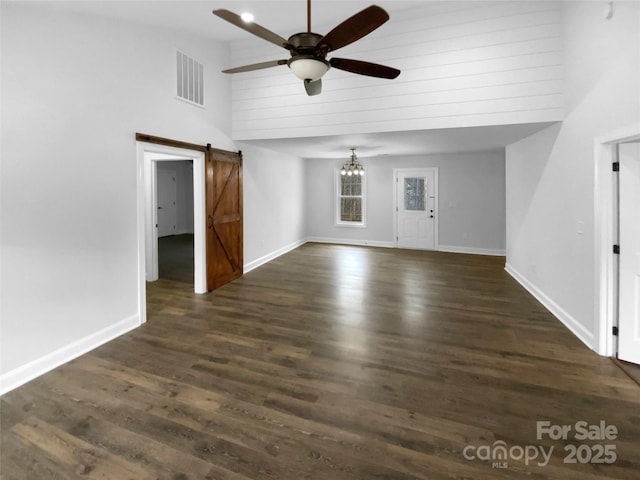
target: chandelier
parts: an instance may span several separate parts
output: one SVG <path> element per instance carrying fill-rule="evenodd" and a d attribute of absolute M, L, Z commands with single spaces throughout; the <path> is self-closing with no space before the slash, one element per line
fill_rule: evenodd
<path fill-rule="evenodd" d="M 351 176 L 354 175 L 364 175 L 364 167 L 358 162 L 357 157 L 355 153 L 355 147 L 351 151 L 351 155 L 349 160 L 345 162 L 340 172 L 342 176 L 343 175 Z"/>

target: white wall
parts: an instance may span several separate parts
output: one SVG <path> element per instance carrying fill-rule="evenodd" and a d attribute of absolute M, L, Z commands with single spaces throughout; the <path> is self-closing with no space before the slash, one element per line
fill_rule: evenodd
<path fill-rule="evenodd" d="M 304 242 L 305 234 L 304 214 L 305 210 L 304 199 L 304 163 L 302 159 L 240 142 L 238 146 L 243 153 L 244 263 L 246 272 L 295 247 Z"/>
<path fill-rule="evenodd" d="M 157 165 L 158 172 L 163 171 L 174 171 L 176 175 L 176 200 L 177 216 L 176 235 L 190 233 L 194 233 L 194 209 L 193 186 L 193 161 L 159 161 Z"/>
<path fill-rule="evenodd" d="M 346 159 L 307 159 L 305 171 L 307 234 L 311 240 L 330 241 L 389 246 L 394 245 L 394 183 L 393 170 L 401 168 L 439 167 L 439 242 L 440 248 L 481 253 L 503 254 L 505 249 L 505 229 L 504 152 L 486 152 L 446 154 L 421 156 L 358 158 L 366 168 L 367 190 L 367 223 L 366 228 L 335 226 L 334 170 L 342 165 Z"/>
<path fill-rule="evenodd" d="M 617 11 L 611 20 L 604 19 L 602 2 L 564 2 L 563 7 L 563 33 L 566 88 L 566 117 L 563 123 L 549 128 L 507 147 L 506 152 L 507 218 L 507 269 L 528 288 L 588 345 L 596 349 L 594 334 L 597 330 L 594 308 L 594 213 L 594 139 L 623 127 L 640 122 L 640 3 L 614 2 Z"/>
<path fill-rule="evenodd" d="M 403 70 L 396 80 L 377 79 L 332 69 L 323 77 L 323 94 L 312 97 L 306 96 L 302 83 L 284 66 L 233 75 L 233 137 L 238 140 L 411 130 L 554 121 L 562 120 L 563 111 L 562 83 L 563 79 L 560 28 L 560 2 L 528 1 L 493 2 L 489 1 L 446 2 L 415 2 L 418 6 L 392 15 L 390 20 L 368 36 L 336 52 L 335 56 L 386 64 Z M 247 34 L 247 39 L 232 43 L 232 67 L 268 60 L 288 58 L 288 52 Z M 319 33 L 326 33 L 342 19 L 336 19 L 336 24 L 313 27 Z M 366 6 L 359 2 L 352 2 L 354 14 Z M 327 2 L 315 8 L 331 8 Z M 292 32 L 279 32 L 287 37 Z"/>
<path fill-rule="evenodd" d="M 34 375 L 138 324 L 136 152 L 135 132 L 142 132 L 232 150 L 236 149 L 230 139 L 229 78 L 219 72 L 228 62 L 228 46 L 170 31 L 58 11 L 56 3 L 2 2 L 1 34 L 2 156 L 2 252 L 1 359 L 2 389 L 10 388 L 13 382 Z M 195 107 L 174 98 L 175 46 L 204 61 L 206 69 L 207 109 Z"/>
<path fill-rule="evenodd" d="M 137 285 L 136 150 L 134 134 L 140 132 L 244 152 L 245 263 L 248 270 L 302 242 L 305 236 L 361 241 L 392 242 L 392 168 L 440 166 L 440 243 L 453 247 L 504 250 L 504 215 L 500 213 L 502 155 L 493 153 L 397 158 L 361 159 L 368 169 L 370 203 L 368 229 L 339 229 L 333 226 L 333 168 L 343 161 L 299 159 L 231 141 L 231 80 L 219 71 L 232 63 L 226 46 L 173 31 L 59 11 L 55 2 L 1 2 L 2 171 L 0 192 L 2 225 L 0 360 L 1 389 L 51 367 L 138 324 Z M 507 148 L 507 249 L 510 271 L 561 310 L 588 344 L 593 330 L 593 138 L 640 120 L 638 3 L 617 2 L 614 19 L 604 21 L 601 2 L 564 2 L 560 17 L 557 7 L 541 2 L 445 2 L 423 7 L 440 10 L 398 16 L 370 37 L 339 52 L 341 56 L 392 64 L 405 70 L 395 83 L 330 71 L 323 95 L 309 99 L 287 69 L 233 76 L 234 130 L 240 139 L 282 136 L 284 127 L 293 136 L 382 130 L 558 120 L 562 115 L 562 93 L 567 95 L 567 120 Z M 206 66 L 207 109 L 196 108 L 174 98 L 174 47 L 203 60 Z M 234 64 L 260 60 L 269 44 L 244 42 L 234 46 Z M 559 47 L 565 43 L 566 87 L 558 87 L 563 80 Z M 419 52 L 396 47 L 412 43 Z M 584 234 L 577 235 L 578 222 L 584 222 Z M 420 63 L 412 70 L 416 52 Z"/>

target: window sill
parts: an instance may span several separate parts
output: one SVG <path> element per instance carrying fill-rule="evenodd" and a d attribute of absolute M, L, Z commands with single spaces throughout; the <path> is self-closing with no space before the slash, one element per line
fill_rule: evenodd
<path fill-rule="evenodd" d="M 364 223 L 336 223 L 335 226 L 337 227 L 356 228 L 366 228 L 366 224 Z"/>

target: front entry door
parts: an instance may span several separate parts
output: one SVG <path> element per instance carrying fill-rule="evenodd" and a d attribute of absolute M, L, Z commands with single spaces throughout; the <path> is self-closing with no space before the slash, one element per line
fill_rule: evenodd
<path fill-rule="evenodd" d="M 619 282 L 618 359 L 640 364 L 640 217 L 637 209 L 640 204 L 640 143 L 619 144 L 619 235 L 620 239 L 619 272 Z"/>
<path fill-rule="evenodd" d="M 217 150 L 209 150 L 206 155 L 206 171 L 207 255 L 207 290 L 213 290 L 241 276 L 243 272 L 243 225 L 242 202 L 242 158 L 240 154 Z"/>
<path fill-rule="evenodd" d="M 396 226 L 397 230 L 396 244 L 398 248 L 423 249 L 435 249 L 436 244 L 437 218 L 437 168 L 426 168 L 424 169 L 396 170 Z"/>

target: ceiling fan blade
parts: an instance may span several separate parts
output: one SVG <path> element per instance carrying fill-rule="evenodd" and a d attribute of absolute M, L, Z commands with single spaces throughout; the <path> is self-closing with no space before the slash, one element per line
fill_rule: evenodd
<path fill-rule="evenodd" d="M 283 47 L 287 40 L 275 33 L 253 22 L 248 23 L 242 20 L 240 16 L 232 12 L 225 9 L 220 9 L 212 11 L 213 14 L 242 29 L 276 45 Z"/>
<path fill-rule="evenodd" d="M 329 61 L 330 65 L 335 68 L 357 74 L 381 78 L 392 79 L 396 78 L 401 72 L 401 71 L 395 68 L 373 63 L 363 61 L 333 57 Z"/>
<path fill-rule="evenodd" d="M 356 41 L 370 33 L 389 20 L 389 16 L 385 10 L 378 6 L 372 5 L 349 18 L 337 26 L 327 34 L 318 43 L 318 50 L 327 49 L 327 51 L 334 51 Z"/>
<path fill-rule="evenodd" d="M 317 81 L 304 80 L 304 86 L 308 96 L 312 96 L 320 94 L 322 89 L 322 79 L 315 80 Z"/>
<path fill-rule="evenodd" d="M 224 70 L 222 72 L 227 74 L 246 72 L 263 69 L 281 65 L 287 64 L 287 60 L 276 60 L 272 61 L 269 61 L 258 63 L 248 65 Z"/>

